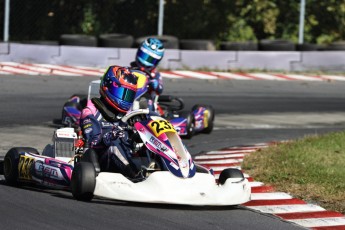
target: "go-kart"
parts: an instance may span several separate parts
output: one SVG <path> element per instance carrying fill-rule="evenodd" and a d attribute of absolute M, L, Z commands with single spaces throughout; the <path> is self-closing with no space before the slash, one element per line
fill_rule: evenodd
<path fill-rule="evenodd" d="M 197 133 L 204 133 L 208 134 L 212 132 L 214 123 L 215 112 L 212 106 L 199 104 L 193 106 L 190 111 L 185 111 L 183 99 L 181 98 L 167 95 L 156 96 L 155 107 L 155 111 L 161 116 L 169 120 L 173 125 L 180 136 L 187 139 L 191 138 Z M 95 80 L 90 82 L 87 95 L 72 95 L 63 106 L 61 123 L 65 126 L 74 127 L 79 127 L 79 121 L 82 109 L 86 106 L 87 101 L 94 97 L 99 97 L 99 88 L 100 80 Z M 141 106 L 141 101 L 147 97 L 148 87 L 148 73 L 133 69 L 131 70 L 138 78 L 138 89 L 135 100 L 133 105 L 133 109 L 145 108 L 145 106 Z"/>
<path fill-rule="evenodd" d="M 140 109 L 132 111 L 124 116 L 121 120 L 129 125 L 125 128 L 130 134 L 134 152 L 133 161 L 140 173 L 139 177 L 128 178 L 119 173 L 105 172 L 100 171 L 96 153 L 91 148 L 82 153 L 83 142 L 75 132 L 73 128 L 65 128 L 57 129 L 54 134 L 54 143 L 46 146 L 41 156 L 35 148 L 23 147 L 13 148 L 8 151 L 3 161 L 3 171 L 6 182 L 12 185 L 28 184 L 39 185 L 45 187 L 70 190 L 76 200 L 88 201 L 92 200 L 94 196 L 118 200 L 137 202 L 179 204 L 201 206 L 207 205 L 216 206 L 238 205 L 250 200 L 251 189 L 248 181 L 240 170 L 233 168 L 224 169 L 216 182 L 213 171 L 195 163 L 173 126 L 169 121 L 159 116 L 151 115 L 149 110 Z"/>
<path fill-rule="evenodd" d="M 182 98 L 180 98 L 168 95 L 160 95 L 156 107 L 157 112 L 163 117 L 169 120 L 173 125 L 180 136 L 189 139 L 193 137 L 197 133 L 204 133 L 208 134 L 212 132 L 213 129 L 215 112 L 211 105 L 207 105 L 197 104 L 192 107 L 191 111 L 184 111 L 184 103 Z"/>
<path fill-rule="evenodd" d="M 181 139 L 172 125 L 169 121 L 161 117 L 152 115 L 148 116 L 149 110 L 141 109 L 130 112 L 121 119 L 129 124 L 128 131 L 133 131 L 132 140 L 135 140 L 137 152 L 136 164 L 141 170 L 141 177 L 132 178 L 128 178 L 119 173 L 105 172 L 101 172 L 97 163 L 95 152 L 89 151 L 88 161 L 81 161 L 76 163 L 72 175 L 71 188 L 73 196 L 78 200 L 88 201 L 92 200 L 94 196 L 111 199 L 136 202 L 177 204 L 201 206 L 207 205 L 216 206 L 236 205 L 244 203 L 250 200 L 251 189 L 248 180 L 244 178 L 243 174 L 240 170 L 233 168 L 229 168 L 222 171 L 220 175 L 217 184 L 212 171 L 199 165 L 195 164 L 190 154 L 183 144 Z"/>

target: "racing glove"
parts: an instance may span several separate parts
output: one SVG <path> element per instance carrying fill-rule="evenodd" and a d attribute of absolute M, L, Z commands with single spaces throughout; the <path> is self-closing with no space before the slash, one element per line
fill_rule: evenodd
<path fill-rule="evenodd" d="M 108 132 L 103 135 L 103 141 L 105 145 L 110 146 L 112 141 L 117 140 L 119 138 L 123 138 L 127 135 L 125 135 L 125 131 L 119 126 L 114 126 L 112 130 Z"/>
<path fill-rule="evenodd" d="M 156 91 L 158 89 L 159 85 L 159 84 L 158 80 L 154 79 L 152 80 L 150 80 L 149 85 L 151 88 L 152 89 Z"/>

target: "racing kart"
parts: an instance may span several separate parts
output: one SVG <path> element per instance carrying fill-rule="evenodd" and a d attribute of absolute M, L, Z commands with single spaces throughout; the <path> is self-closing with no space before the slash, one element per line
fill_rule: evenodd
<path fill-rule="evenodd" d="M 214 124 L 215 110 L 209 105 L 197 104 L 193 106 L 191 110 L 189 111 L 184 110 L 184 103 L 182 98 L 176 97 L 169 95 L 156 96 L 155 106 L 155 110 L 158 114 L 171 122 L 178 133 L 181 137 L 188 139 L 192 138 L 196 133 L 204 133 L 208 134 L 212 132 Z M 100 80 L 95 80 L 90 82 L 87 95 L 74 95 L 69 98 L 67 102 L 63 105 L 61 123 L 67 127 L 79 127 L 79 121 L 82 109 L 86 106 L 87 101 L 94 97 L 99 97 L 99 88 Z M 133 110 L 143 108 L 147 108 L 147 106 L 143 100 L 148 97 L 148 73 L 133 69 L 131 70 L 138 78 L 138 89 L 133 106 Z"/>
<path fill-rule="evenodd" d="M 119 173 L 101 172 L 95 152 L 91 149 L 83 151 L 84 143 L 71 127 L 58 129 L 54 132 L 53 143 L 46 146 L 41 155 L 36 149 L 29 147 L 18 147 L 10 149 L 5 156 L 3 164 L 3 172 L 6 182 L 11 185 L 29 184 L 58 189 L 70 190 L 76 200 L 88 201 L 92 200 L 94 196 L 118 200 L 137 202 L 180 204 L 200 206 L 209 205 L 219 206 L 236 205 L 244 203 L 250 200 L 251 189 L 248 181 L 240 170 L 233 168 L 224 169 L 221 173 L 217 182 L 211 170 L 195 163 L 173 126 L 169 121 L 159 116 L 150 115 L 150 110 L 139 109 L 130 112 L 122 118 L 123 122 L 129 124 L 126 128 L 130 134 L 134 149 L 133 161 L 140 172 L 140 177 L 128 178 Z"/>
<path fill-rule="evenodd" d="M 213 171 L 199 165 L 195 164 L 190 154 L 183 144 L 181 139 L 172 125 L 169 121 L 159 116 L 149 115 L 149 110 L 140 109 L 132 111 L 123 117 L 121 121 L 129 123 L 127 130 L 133 132 L 131 136 L 135 143 L 136 155 L 136 164 L 141 173 L 141 177 L 128 178 L 119 173 L 109 172 L 101 172 L 97 163 L 96 154 L 92 151 L 89 152 L 88 160 L 82 160 L 76 163 L 72 174 L 71 189 L 73 195 L 77 200 L 88 201 L 92 200 L 94 196 L 110 199 L 135 202 L 156 203 L 181 204 L 185 205 L 202 206 L 206 205 L 217 206 L 237 205 L 244 203 L 250 200 L 251 189 L 248 181 L 240 170 L 233 168 L 228 168 L 223 170 L 220 175 L 217 183 L 213 174 Z"/>

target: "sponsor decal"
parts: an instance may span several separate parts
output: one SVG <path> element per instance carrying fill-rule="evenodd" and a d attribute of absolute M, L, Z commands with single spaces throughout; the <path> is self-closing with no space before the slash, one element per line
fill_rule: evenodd
<path fill-rule="evenodd" d="M 41 161 L 36 161 L 34 165 L 35 171 L 36 176 L 41 177 L 39 178 L 43 177 L 43 162 Z"/>
<path fill-rule="evenodd" d="M 150 138 L 150 142 L 154 145 L 160 149 L 162 145 L 160 141 L 159 141 L 155 138 L 152 136 Z"/>
<path fill-rule="evenodd" d="M 83 122 L 83 124 L 91 123 L 91 120 L 89 119 L 85 119 Z"/>
<path fill-rule="evenodd" d="M 45 166 L 47 167 L 44 167 L 43 172 L 44 177 L 49 178 L 58 179 L 59 177 L 58 178 L 58 173 L 57 169 L 49 167 Z"/>
<path fill-rule="evenodd" d="M 83 131 L 86 133 L 86 134 L 91 132 L 92 130 L 92 128 L 88 128 Z"/>
<path fill-rule="evenodd" d="M 23 155 L 20 155 L 18 167 L 19 175 L 17 176 L 21 179 L 27 180 L 31 180 L 32 179 L 30 171 L 31 167 L 33 164 L 35 159 L 34 158 Z"/>
<path fill-rule="evenodd" d="M 83 128 L 84 130 L 92 126 L 92 124 L 87 124 L 83 126 Z"/>
<path fill-rule="evenodd" d="M 168 150 L 168 148 L 163 145 L 160 141 L 153 136 L 150 137 L 150 142 L 160 150 L 163 152 L 169 151 Z"/>

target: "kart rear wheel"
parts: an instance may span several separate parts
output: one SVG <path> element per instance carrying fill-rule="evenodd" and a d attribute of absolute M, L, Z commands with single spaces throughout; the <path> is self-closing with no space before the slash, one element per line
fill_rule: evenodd
<path fill-rule="evenodd" d="M 221 185 L 225 184 L 226 180 L 229 178 L 237 178 L 244 179 L 244 176 L 241 170 L 234 168 L 226 168 L 228 169 L 224 169 L 221 173 L 218 180 L 218 183 Z"/>
<path fill-rule="evenodd" d="M 71 190 L 74 198 L 81 201 L 91 201 L 94 195 L 93 193 L 95 188 L 96 182 L 96 172 L 94 167 L 92 163 L 88 162 L 78 162 L 75 166 L 73 170 L 71 182 Z"/>
<path fill-rule="evenodd" d="M 195 132 L 195 121 L 193 113 L 189 112 L 183 112 L 182 111 L 181 116 L 186 118 L 187 119 L 186 130 L 187 134 L 183 136 L 180 136 L 186 139 L 190 139 L 194 136 Z"/>
<path fill-rule="evenodd" d="M 197 104 L 192 107 L 192 111 L 194 111 L 198 109 L 200 107 L 204 107 L 206 109 L 204 113 L 204 116 L 207 112 L 207 117 L 204 119 L 207 119 L 203 122 L 207 123 L 207 127 L 202 130 L 202 133 L 206 133 L 207 134 L 211 133 L 213 129 L 214 123 L 215 112 L 212 106 L 208 105 L 203 105 Z"/>
<path fill-rule="evenodd" d="M 7 183 L 14 186 L 18 185 L 18 174 L 19 154 L 21 152 L 29 152 L 34 154 L 39 155 L 39 153 L 35 148 L 27 147 L 12 147 L 6 154 L 4 160 L 3 167 L 3 171 L 5 179 Z"/>

